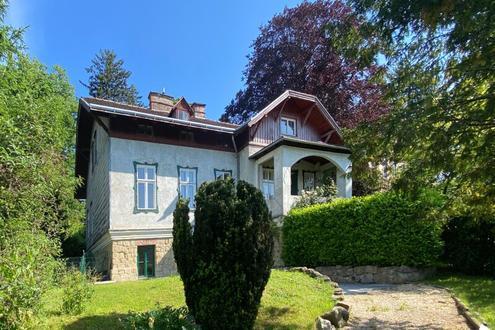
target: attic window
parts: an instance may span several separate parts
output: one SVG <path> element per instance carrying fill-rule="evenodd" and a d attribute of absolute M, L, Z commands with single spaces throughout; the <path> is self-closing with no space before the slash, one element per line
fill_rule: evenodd
<path fill-rule="evenodd" d="M 153 134 L 153 127 L 149 125 L 139 124 L 137 127 L 137 133 L 140 134 L 148 135 L 152 136 Z"/>
<path fill-rule="evenodd" d="M 178 119 L 185 120 L 189 120 L 189 113 L 187 111 L 181 110 L 177 110 L 177 114 L 176 115 Z"/>
<path fill-rule="evenodd" d="M 282 135 L 296 136 L 296 122 L 294 119 L 286 118 L 282 117 L 280 121 L 280 130 Z"/>

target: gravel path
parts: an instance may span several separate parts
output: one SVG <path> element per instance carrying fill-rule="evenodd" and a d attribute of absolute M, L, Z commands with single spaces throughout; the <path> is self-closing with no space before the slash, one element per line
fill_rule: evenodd
<path fill-rule="evenodd" d="M 368 284 L 341 284 L 345 297 L 345 302 L 351 305 L 351 317 L 347 329 L 465 329 L 469 329 L 463 317 L 459 315 L 453 300 L 448 292 L 442 289 L 421 284 L 390 285 Z"/>

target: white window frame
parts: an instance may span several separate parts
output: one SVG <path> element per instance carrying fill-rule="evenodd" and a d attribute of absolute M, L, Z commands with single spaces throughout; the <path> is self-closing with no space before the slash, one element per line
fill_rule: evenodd
<path fill-rule="evenodd" d="M 136 192 L 136 209 L 140 211 L 147 211 L 151 210 L 155 211 L 158 209 L 157 202 L 157 168 L 156 164 L 141 164 L 137 163 L 135 166 L 135 174 L 136 182 L 135 186 Z M 140 202 L 139 187 L 140 182 L 145 185 L 144 194 L 144 207 L 140 207 L 139 200 Z M 152 195 L 153 203 L 153 207 L 150 207 L 149 185 L 152 185 L 153 197 Z M 148 169 L 152 169 L 154 173 L 154 178 L 149 180 L 148 175 Z M 144 178 L 139 178 L 138 172 L 140 168 L 144 170 Z"/>
<path fill-rule="evenodd" d="M 178 168 L 179 194 L 180 197 L 185 199 L 189 198 L 189 209 L 195 209 L 195 197 L 197 190 L 197 168 L 193 167 L 179 167 Z M 191 187 L 193 192 L 193 196 L 182 195 L 182 188 L 184 185 L 186 193 L 187 194 L 188 189 L 186 188 Z M 187 173 L 192 173 L 193 178 L 191 181 L 187 180 L 182 180 L 182 173 L 186 173 L 185 177 L 188 177 Z"/>
<path fill-rule="evenodd" d="M 281 117 L 280 122 L 280 129 L 281 135 L 294 136 L 298 135 L 297 134 L 297 121 L 294 119 L 285 117 Z M 289 131 L 288 133 L 289 123 L 293 123 L 293 133 L 292 135 Z"/>
<path fill-rule="evenodd" d="M 232 170 L 218 169 L 214 169 L 214 174 L 215 180 L 218 180 L 223 179 L 232 178 Z"/>
<path fill-rule="evenodd" d="M 274 169 L 270 168 L 267 168 L 263 167 L 262 170 L 262 179 L 261 184 L 262 192 L 265 197 L 266 200 L 271 199 L 274 197 L 275 191 L 274 193 L 275 188 L 274 181 Z"/>

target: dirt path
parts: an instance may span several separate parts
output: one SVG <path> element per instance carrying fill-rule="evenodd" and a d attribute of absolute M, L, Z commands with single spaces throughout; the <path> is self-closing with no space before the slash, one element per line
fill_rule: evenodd
<path fill-rule="evenodd" d="M 463 317 L 458 313 L 453 300 L 445 290 L 421 284 L 390 285 L 341 284 L 345 295 L 345 302 L 351 305 L 351 317 L 347 329 L 469 329 Z"/>

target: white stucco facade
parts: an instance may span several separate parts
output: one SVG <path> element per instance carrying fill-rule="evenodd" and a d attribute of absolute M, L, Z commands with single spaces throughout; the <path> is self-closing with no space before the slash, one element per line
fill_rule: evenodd
<path fill-rule="evenodd" d="M 215 169 L 227 170 L 232 171 L 233 177 L 237 177 L 237 162 L 235 153 L 147 142 L 111 138 L 110 145 L 111 152 L 110 159 L 110 230 L 151 229 L 167 228 L 171 229 L 173 221 L 172 217 L 178 197 L 179 182 L 178 177 L 178 167 L 197 168 L 197 188 L 205 181 L 213 181 Z M 135 212 L 135 175 L 134 162 L 145 164 L 156 164 L 157 172 L 157 212 Z"/>

